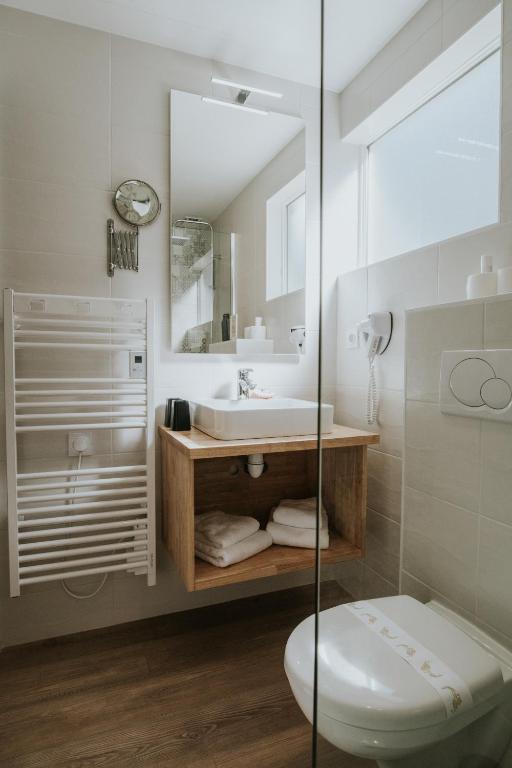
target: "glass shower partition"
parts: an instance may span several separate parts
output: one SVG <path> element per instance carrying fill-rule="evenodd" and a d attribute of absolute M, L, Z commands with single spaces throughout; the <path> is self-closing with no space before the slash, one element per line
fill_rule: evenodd
<path fill-rule="evenodd" d="M 366 424 L 366 391 L 346 386 L 351 376 L 344 371 L 340 380 L 340 352 L 356 342 L 351 340 L 358 322 L 363 320 L 367 312 L 366 294 L 357 290 L 359 284 L 349 281 L 346 290 L 340 273 L 347 271 L 345 264 L 352 257 L 354 267 L 358 267 L 359 212 L 363 191 L 359 180 L 360 147 L 342 145 L 340 134 L 340 97 L 334 84 L 340 82 L 340 70 L 349 71 L 353 65 L 348 56 L 340 55 L 340 40 L 347 41 L 346 26 L 358 19 L 357 0 L 341 4 L 336 0 L 321 0 L 321 50 L 322 54 L 320 128 L 320 268 L 318 397 L 319 403 L 317 485 L 319 502 L 317 508 L 317 561 L 315 588 L 314 663 L 313 675 L 314 691 L 312 717 L 313 725 L 312 768 L 377 768 L 375 763 L 341 750 L 333 734 L 328 735 L 328 721 L 335 729 L 334 708 L 328 704 L 337 698 L 332 693 L 343 684 L 343 676 L 336 673 L 341 669 L 350 674 L 350 656 L 336 633 L 337 613 L 342 606 L 358 597 L 365 546 L 367 469 L 368 450 L 374 438 L 364 436 L 376 430 Z M 322 431 L 321 408 L 327 404 L 334 407 L 334 433 L 329 434 Z M 352 326 L 339 330 L 340 301 L 344 314 L 349 309 Z M 361 410 L 359 419 L 347 417 L 346 398 L 353 398 L 350 407 Z M 358 350 L 358 369 L 363 377 L 367 364 L 362 351 Z M 357 677 L 358 671 L 355 666 L 352 673 Z M 366 279 L 359 269 L 362 283 Z"/>
<path fill-rule="evenodd" d="M 437 3 L 435 21 L 430 15 L 435 4 L 412 0 L 371 5 L 354 0 L 322 0 L 322 98 L 320 182 L 321 259 L 322 263 L 318 401 L 335 404 L 335 421 L 360 436 L 360 467 L 340 451 L 334 467 L 328 436 L 319 434 L 318 494 L 330 517 L 341 499 L 341 533 L 355 548 L 341 561 L 332 563 L 333 530 L 330 524 L 328 548 L 323 548 L 320 504 L 318 508 L 313 720 L 314 724 L 313 765 L 317 768 L 375 768 L 379 765 L 421 766 L 504 765 L 509 761 L 478 753 L 484 742 L 499 744 L 496 734 L 478 744 L 478 727 L 464 714 L 449 732 L 439 728 L 464 702 L 459 689 L 446 685 L 454 700 L 445 706 L 438 680 L 469 659 L 458 646 L 450 658 L 447 627 L 433 631 L 435 613 L 451 605 L 454 625 L 463 615 L 482 624 L 479 604 L 493 605 L 493 631 L 510 631 L 508 591 L 510 553 L 503 548 L 503 565 L 498 565 L 500 546 L 481 532 L 489 508 L 495 512 L 495 496 L 484 505 L 482 487 L 501 483 L 496 465 L 488 477 L 490 441 L 484 446 L 483 384 L 476 380 L 474 399 L 463 400 L 442 377 L 446 356 L 493 344 L 511 323 L 489 335 L 488 315 L 494 302 L 501 302 L 499 280 L 489 263 L 511 269 L 507 227 L 512 203 L 510 179 L 512 136 L 509 108 L 512 70 L 507 64 L 510 45 L 512 2 L 464 4 Z M 445 409 L 443 386 L 465 412 L 462 419 Z M 381 315 L 392 316 L 391 334 L 374 330 Z M 347 495 L 347 479 L 358 474 L 360 482 Z M 472 724 L 472 734 L 461 731 L 463 722 Z M 353 513 L 358 492 L 359 523 Z M 492 565 L 481 566 L 483 550 Z M 507 534 L 502 523 L 496 541 Z M 501 491 L 509 509 L 511 495 Z M 431 611 L 418 604 L 432 602 Z"/>
<path fill-rule="evenodd" d="M 172 333 L 173 352 L 208 353 L 211 344 L 222 340 L 222 315 L 232 313 L 233 291 L 232 234 L 214 230 L 213 224 L 193 217 L 186 217 L 173 222 L 171 241 L 171 291 L 174 313 Z"/>

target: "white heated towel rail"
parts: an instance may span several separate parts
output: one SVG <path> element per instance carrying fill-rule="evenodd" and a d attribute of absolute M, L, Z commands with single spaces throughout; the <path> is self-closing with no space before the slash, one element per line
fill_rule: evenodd
<path fill-rule="evenodd" d="M 156 584 L 155 529 L 153 374 L 153 313 L 152 302 L 57 295 L 19 293 L 7 288 L 4 292 L 5 382 L 10 579 L 11 597 L 19 596 L 23 585 L 119 571 L 146 575 L 148 585 Z M 98 432 L 98 441 L 93 440 L 95 454 L 85 457 L 79 469 L 67 455 L 67 440 L 64 432 Z M 116 448 L 120 429 L 137 438 L 135 450 L 139 460 L 144 454 L 144 463 L 123 463 L 118 460 L 127 448 Z M 131 364 L 138 352 L 146 363 L 135 377 Z M 41 459 L 41 445 L 47 433 L 47 454 Z M 39 459 L 27 460 L 35 446 Z"/>

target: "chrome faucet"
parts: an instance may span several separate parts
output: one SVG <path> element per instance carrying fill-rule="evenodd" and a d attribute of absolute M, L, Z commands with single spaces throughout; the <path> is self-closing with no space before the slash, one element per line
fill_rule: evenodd
<path fill-rule="evenodd" d="M 251 390 L 255 389 L 255 384 L 252 378 L 252 374 L 254 373 L 253 369 L 249 368 L 238 369 L 237 380 L 237 399 L 249 399 Z"/>

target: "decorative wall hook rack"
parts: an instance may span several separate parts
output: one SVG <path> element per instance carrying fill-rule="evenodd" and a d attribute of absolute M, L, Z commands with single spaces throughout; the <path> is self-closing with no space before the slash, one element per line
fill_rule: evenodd
<path fill-rule="evenodd" d="M 133 227 L 128 230 L 115 230 L 114 221 L 110 217 L 107 221 L 107 270 L 109 277 L 113 276 L 116 268 L 138 271 L 139 265 L 138 249 L 139 233 L 139 228 L 153 222 L 159 214 L 161 207 L 158 197 L 154 189 L 148 184 L 139 180 L 127 180 L 118 187 L 114 195 L 113 202 L 116 211 L 121 218 Z"/>

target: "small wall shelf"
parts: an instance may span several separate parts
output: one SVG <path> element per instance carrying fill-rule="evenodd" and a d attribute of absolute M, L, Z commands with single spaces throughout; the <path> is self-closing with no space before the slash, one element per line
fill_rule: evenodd
<path fill-rule="evenodd" d="M 217 509 L 233 514 L 249 514 L 257 518 L 264 528 L 271 509 L 283 498 L 303 498 L 316 495 L 317 435 L 278 438 L 228 441 L 217 440 L 194 428 L 188 432 L 176 432 L 160 426 L 162 448 L 163 534 L 164 541 L 188 590 L 193 591 L 297 571 L 313 569 L 315 557 L 314 550 L 273 545 L 267 550 L 244 561 L 225 568 L 219 568 L 194 557 L 194 514 Z M 329 517 L 330 548 L 322 551 L 322 564 L 361 558 L 364 552 L 367 470 L 367 446 L 378 443 L 379 435 L 336 425 L 333 432 L 322 437 L 323 485 L 323 501 Z M 264 453 L 267 471 L 258 479 L 251 478 L 245 470 L 245 456 L 254 453 Z"/>

